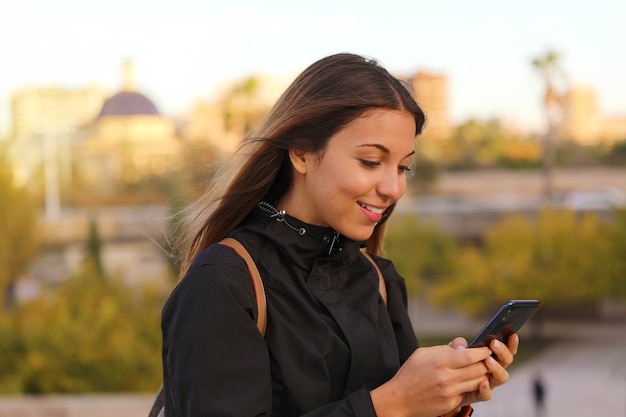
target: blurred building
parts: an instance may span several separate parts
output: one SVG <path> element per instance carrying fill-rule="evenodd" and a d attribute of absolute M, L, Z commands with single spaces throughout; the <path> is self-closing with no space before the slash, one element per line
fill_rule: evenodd
<path fill-rule="evenodd" d="M 18 92 L 12 97 L 13 141 L 27 140 L 42 134 L 72 131 L 89 122 L 98 114 L 108 93 L 101 87 L 93 87 L 72 90 L 53 87 L 46 88 L 29 88 Z"/>
<path fill-rule="evenodd" d="M 149 98 L 135 90 L 134 73 L 132 62 L 124 62 L 122 91 L 106 99 L 97 115 L 89 126 L 82 130 L 76 140 L 74 151 L 76 168 L 79 173 L 83 184 L 106 190 L 118 182 L 132 183 L 151 175 L 162 175 L 179 167 L 181 158 L 181 144 L 176 135 L 173 122 L 161 115 L 156 106 Z"/>
<path fill-rule="evenodd" d="M 225 155 L 232 153 L 243 138 L 255 129 L 282 92 L 286 87 L 286 80 L 266 75 L 255 75 L 245 79 L 223 85 L 220 92 L 215 100 L 197 102 L 188 116 L 183 131 L 183 135 L 186 139 L 203 141 L 214 147 L 218 154 Z"/>
<path fill-rule="evenodd" d="M 197 101 L 187 116 L 182 131 L 182 135 L 188 140 L 202 142 L 214 148 L 218 155 L 227 155 L 232 153 L 241 139 L 240 135 L 228 133 L 226 127 L 225 113 L 223 104 L 218 101 Z"/>
<path fill-rule="evenodd" d="M 452 129 L 449 115 L 448 92 L 448 80 L 446 75 L 432 73 L 425 71 L 418 71 L 410 80 L 414 90 L 414 97 L 426 114 L 426 123 L 423 135 L 424 137 L 438 139 L 445 139 L 449 137 Z"/>
<path fill-rule="evenodd" d="M 41 170 L 43 162 L 47 159 L 53 158 L 60 165 L 61 174 L 66 180 L 69 175 L 71 162 L 71 148 L 70 137 L 76 130 L 85 125 L 95 118 L 100 110 L 104 101 L 108 94 L 103 87 L 91 87 L 80 89 L 68 89 L 55 87 L 33 88 L 19 90 L 12 98 L 12 112 L 13 128 L 10 151 L 11 159 L 15 172 L 15 179 L 22 183 L 29 181 Z"/>
<path fill-rule="evenodd" d="M 561 102 L 563 114 L 559 129 L 559 133 L 560 137 L 566 140 L 571 140 L 582 145 L 592 145 L 604 141 L 612 142 L 613 141 L 626 139 L 626 117 L 609 117 L 602 114 L 597 105 L 596 93 L 591 87 L 580 85 L 575 85 L 562 95 Z"/>
<path fill-rule="evenodd" d="M 559 133 L 562 138 L 569 139 L 581 144 L 591 144 L 597 141 L 601 135 L 602 123 L 601 116 L 597 108 L 595 92 L 591 88 L 584 86 L 575 86 L 568 90 L 561 99 L 562 103 L 563 116 L 559 128 Z"/>

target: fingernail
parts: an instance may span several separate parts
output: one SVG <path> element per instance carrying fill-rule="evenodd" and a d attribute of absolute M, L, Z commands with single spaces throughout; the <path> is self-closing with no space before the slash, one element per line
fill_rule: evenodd
<path fill-rule="evenodd" d="M 490 366 L 494 366 L 496 363 L 495 359 L 494 358 L 490 356 L 487 360 L 488 365 Z"/>
<path fill-rule="evenodd" d="M 500 347 L 500 342 L 496 340 L 493 344 L 493 348 L 495 349 L 499 349 L 501 346 Z"/>

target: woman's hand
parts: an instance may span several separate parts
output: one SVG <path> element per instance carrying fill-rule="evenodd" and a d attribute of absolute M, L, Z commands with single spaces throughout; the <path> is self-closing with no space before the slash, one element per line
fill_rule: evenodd
<path fill-rule="evenodd" d="M 492 389 L 505 383 L 508 379 L 509 374 L 506 370 L 512 363 L 514 359 L 514 355 L 517 354 L 519 343 L 519 336 L 515 333 L 508 337 L 507 345 L 506 345 L 498 340 L 492 340 L 489 347 L 496 356 L 497 364 L 500 366 L 494 366 L 494 369 L 490 371 L 490 376 L 489 381 Z"/>
<path fill-rule="evenodd" d="M 391 380 L 371 392 L 372 400 L 378 417 L 392 416 L 396 417 L 405 416 L 415 417 L 445 415 L 461 406 L 491 399 L 493 388 L 505 383 L 510 378 L 506 368 L 511 364 L 519 346 L 519 337 L 515 333 L 508 338 L 508 346 L 494 339 L 488 347 L 466 349 L 467 341 L 462 338 L 456 338 L 447 346 L 439 346 L 417 349 L 405 363 Z M 492 352 L 498 359 L 491 357 Z"/>
<path fill-rule="evenodd" d="M 391 380 L 371 392 L 372 401 L 378 417 L 398 417 L 429 417 L 442 415 L 470 400 L 467 393 L 477 392 L 481 395 L 491 395 L 479 387 L 490 387 L 489 374 L 490 370 L 486 364 L 492 352 L 487 347 L 466 349 L 467 342 L 463 344 L 455 344 L 417 349 L 409 358 Z"/>
<path fill-rule="evenodd" d="M 518 352 L 519 342 L 519 336 L 513 333 L 508 339 L 507 345 L 496 339 L 492 340 L 489 345 L 490 350 L 496 355 L 496 360 L 491 356 L 485 359 L 485 365 L 489 371 L 488 376 L 488 381 L 481 384 L 476 391 L 467 393 L 463 401 L 462 405 L 466 405 L 475 402 L 491 400 L 492 396 L 492 389 L 503 384 L 508 380 L 509 374 L 505 369 L 513 362 L 514 356 Z M 450 344 L 454 346 L 457 339 Z"/>

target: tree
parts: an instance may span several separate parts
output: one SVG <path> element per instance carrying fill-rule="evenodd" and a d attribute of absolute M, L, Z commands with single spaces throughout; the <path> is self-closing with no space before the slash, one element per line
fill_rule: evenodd
<path fill-rule="evenodd" d="M 0 345 L 11 349 L 3 352 L 9 359 L 0 359 L 0 386 L 0 391 L 31 394 L 130 391 L 150 391 L 156 389 L 162 379 L 159 318 L 164 299 L 164 293 L 153 288 L 129 288 L 117 277 L 113 276 L 106 280 L 102 280 L 92 261 L 86 261 L 78 273 L 56 287 L 44 289 L 40 297 L 20 304 L 14 313 L 14 327 L 2 329 Z M 12 341 L 4 341 L 5 335 L 11 336 Z"/>
<path fill-rule="evenodd" d="M 613 213 L 614 214 L 613 221 L 606 225 L 605 240 L 611 243 L 606 253 L 606 259 L 608 271 L 608 276 L 606 294 L 609 299 L 626 302 L 626 227 L 626 208 L 615 209 Z"/>
<path fill-rule="evenodd" d="M 611 165 L 619 165 L 626 166 L 626 139 L 624 140 L 613 143 L 608 153 L 604 158 L 605 162 Z"/>
<path fill-rule="evenodd" d="M 554 155 L 555 142 L 557 138 L 557 131 L 561 116 L 562 110 L 562 102 L 561 97 L 557 92 L 555 84 L 559 78 L 564 78 L 564 73 L 560 66 L 561 56 L 554 50 L 549 50 L 546 54 L 537 58 L 533 59 L 532 64 L 539 72 L 543 80 L 545 87 L 545 91 L 543 99 L 544 110 L 547 123 L 547 132 L 544 139 L 543 162 L 542 166 L 544 183 L 544 198 L 547 204 L 552 204 L 553 196 L 553 177 Z"/>
<path fill-rule="evenodd" d="M 455 169 L 482 168 L 501 166 L 508 167 L 523 167 L 536 166 L 540 158 L 539 146 L 532 137 L 521 135 L 506 127 L 499 119 L 480 120 L 470 119 L 458 126 L 448 140 L 439 145 L 444 162 L 451 168 Z"/>
<path fill-rule="evenodd" d="M 0 233 L 0 290 L 3 295 L 3 306 L 6 311 L 12 309 L 16 306 L 15 293 L 16 281 L 21 273 L 25 271 L 36 252 L 37 246 L 37 236 L 36 231 L 38 210 L 35 199 L 25 187 L 20 187 L 15 184 L 12 173 L 12 169 L 5 154 L 0 150 L 0 229 L 3 233 Z"/>
<path fill-rule="evenodd" d="M 226 129 L 232 132 L 236 132 L 240 137 L 248 134 L 256 128 L 268 110 L 268 106 L 264 103 L 261 94 L 261 85 L 260 81 L 257 77 L 251 76 L 233 86 L 226 94 L 224 98 L 224 117 Z"/>
<path fill-rule="evenodd" d="M 503 130 L 501 124 L 497 119 L 493 119 L 483 122 L 471 119 L 459 126 L 449 141 L 457 146 L 459 154 L 455 164 L 462 168 L 467 167 L 486 166 L 495 165 L 504 153 L 506 143 L 511 139 Z"/>
<path fill-rule="evenodd" d="M 560 313 L 570 307 L 581 314 L 596 314 L 599 304 L 615 288 L 611 276 L 617 277 L 624 269 L 623 252 L 620 256 L 606 225 L 593 215 L 580 215 L 572 211 L 545 209 L 535 221 L 521 215 L 514 215 L 506 218 L 488 231 L 485 236 L 483 248 L 468 248 L 461 252 L 457 274 L 446 281 L 440 283 L 434 292 L 434 298 L 439 304 L 455 306 L 469 313 L 481 313 L 508 299 L 519 298 L 541 299 L 544 312 Z"/>
<path fill-rule="evenodd" d="M 397 214 L 391 218 L 385 239 L 385 251 L 387 256 L 394 261 L 394 265 L 406 280 L 409 293 L 424 296 L 432 284 L 442 280 L 453 273 L 456 263 L 456 247 L 453 240 L 435 226 L 422 223 L 413 215 L 402 216 Z"/>

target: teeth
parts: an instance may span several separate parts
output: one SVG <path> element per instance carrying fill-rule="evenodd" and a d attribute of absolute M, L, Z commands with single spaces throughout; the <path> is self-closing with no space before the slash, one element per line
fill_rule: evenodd
<path fill-rule="evenodd" d="M 384 211 L 384 209 L 380 208 L 373 207 L 362 203 L 358 203 L 363 207 L 367 209 L 367 210 L 372 212 L 376 214 L 382 214 Z"/>

